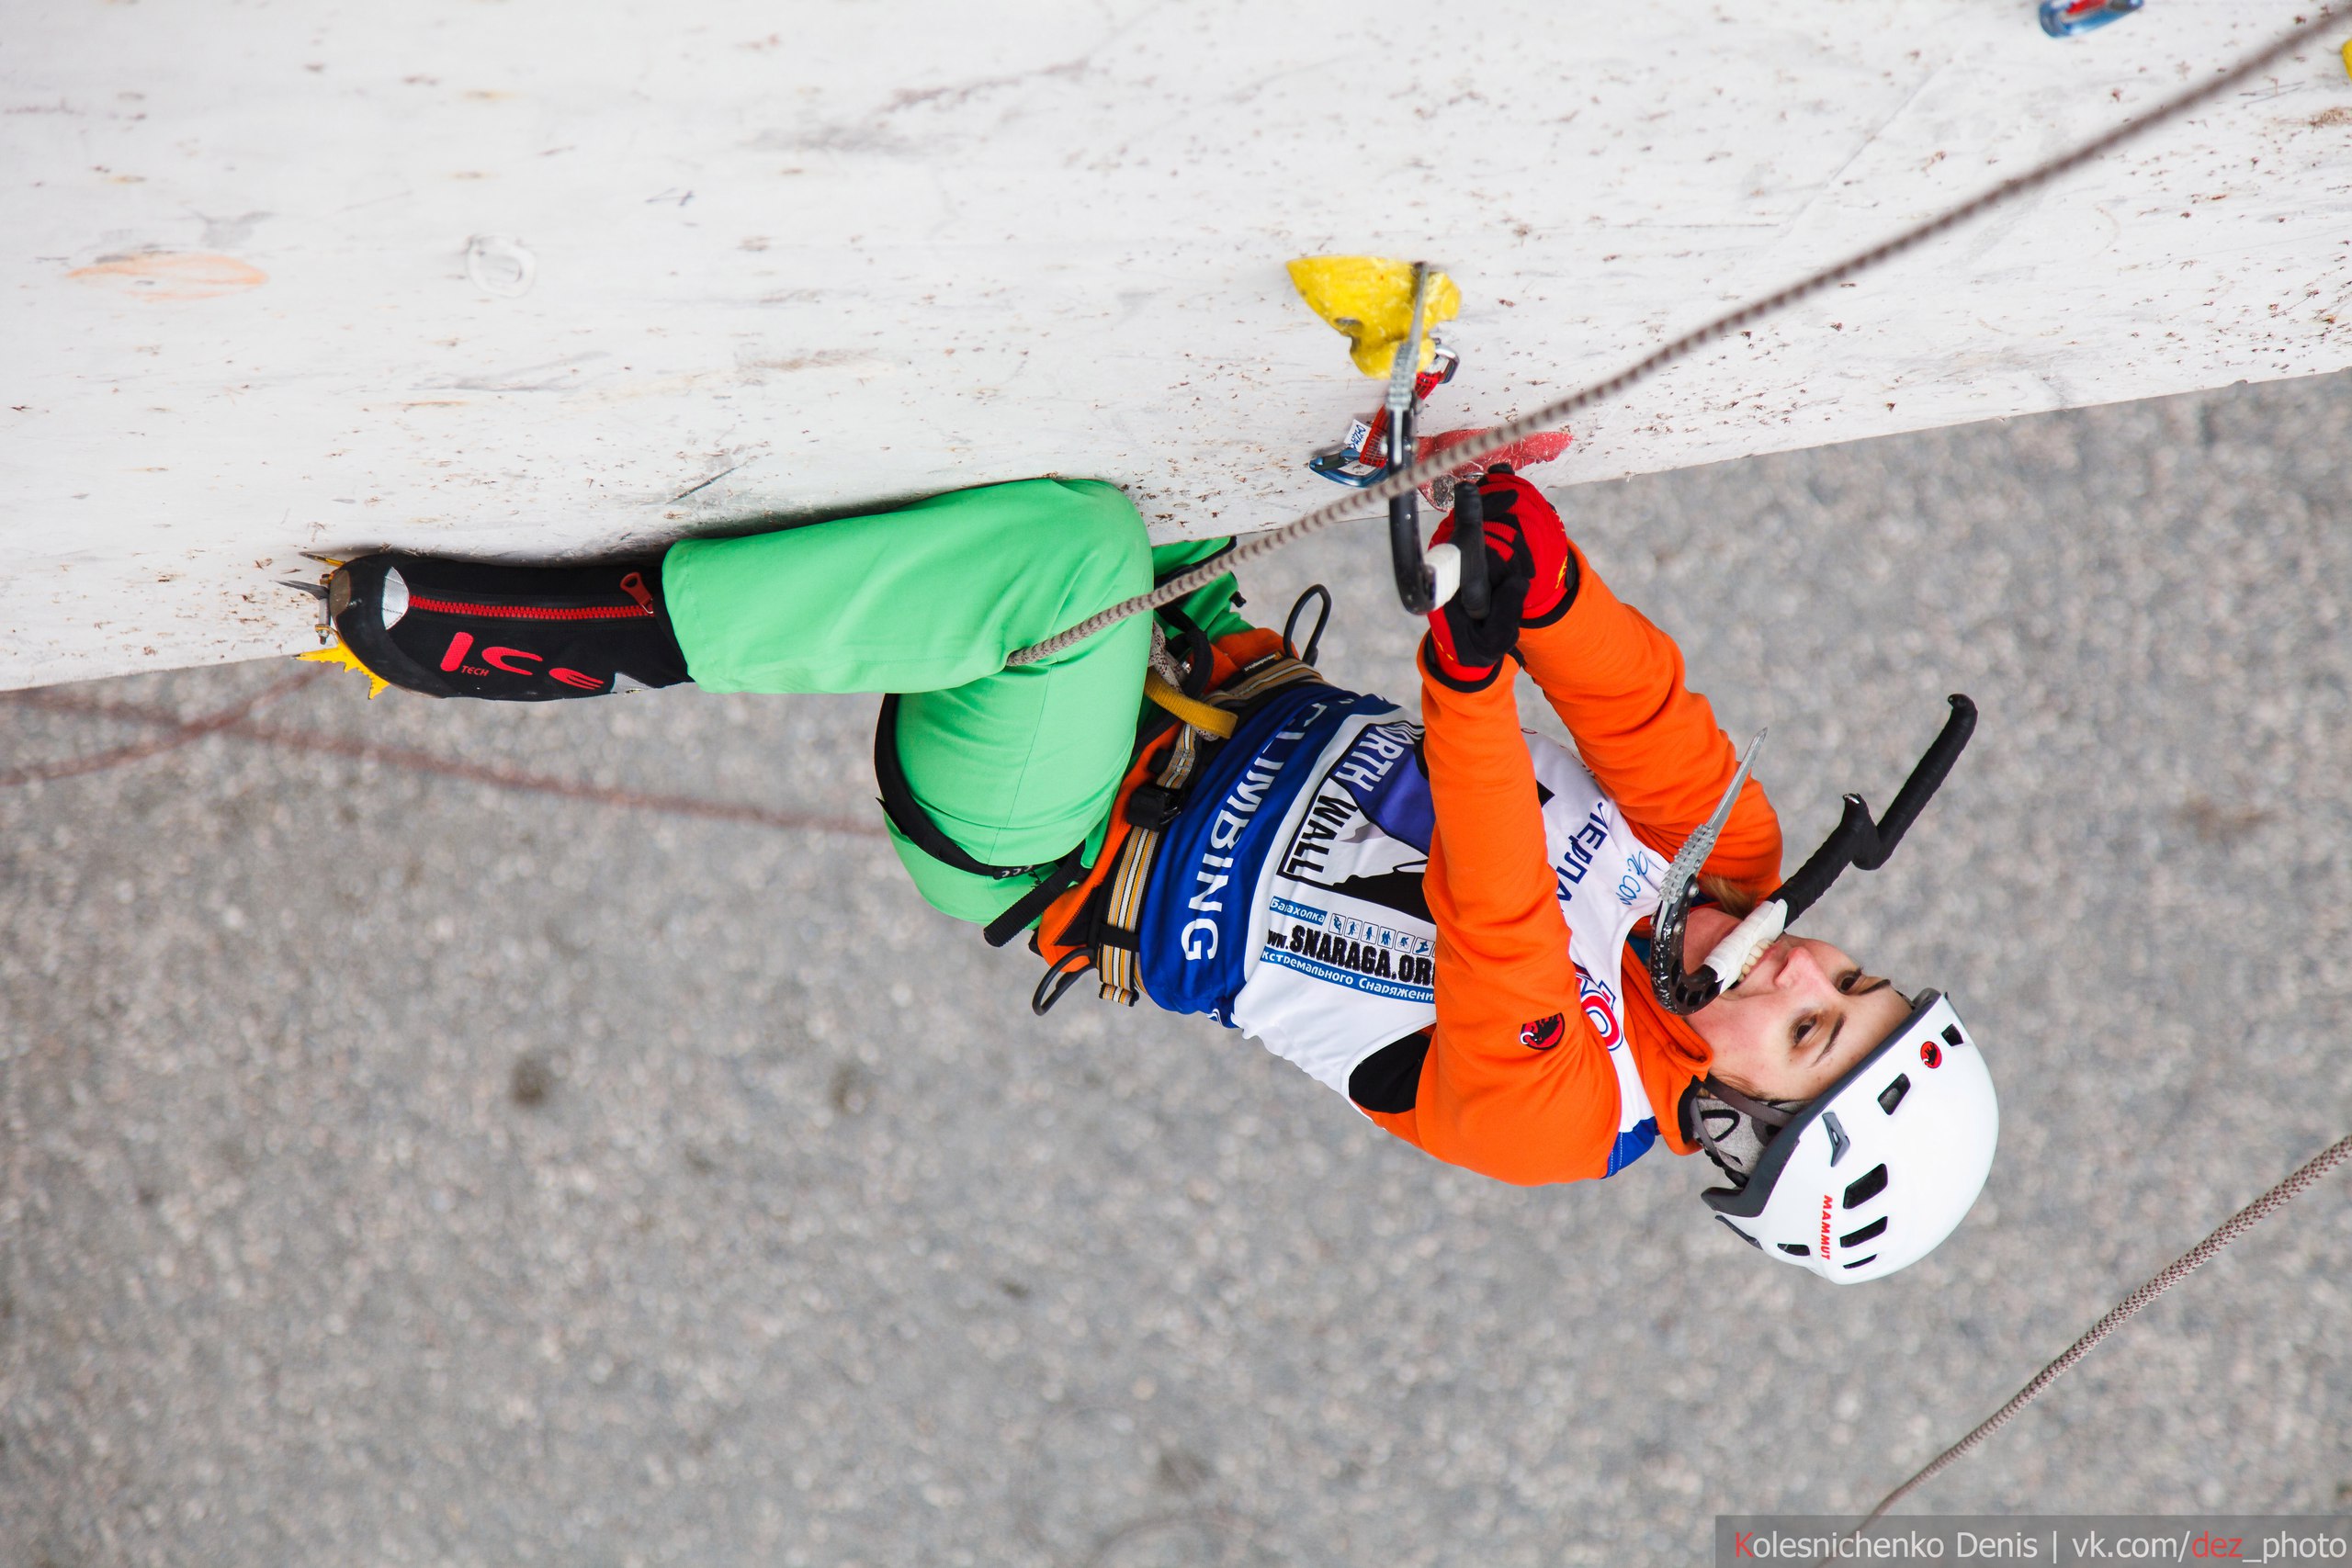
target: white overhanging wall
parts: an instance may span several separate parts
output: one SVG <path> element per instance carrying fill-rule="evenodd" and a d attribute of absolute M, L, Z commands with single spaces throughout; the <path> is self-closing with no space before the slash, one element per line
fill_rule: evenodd
<path fill-rule="evenodd" d="M 8 324 L 0 488 L 0 686 L 208 662 L 314 647 L 309 604 L 273 580 L 316 573 L 297 553 L 404 547 L 523 558 L 606 549 L 1049 472 L 1123 483 L 1163 536 L 1267 527 L 1332 493 L 1301 464 L 1378 396 L 1286 287 L 1285 259 L 1329 250 L 1436 258 L 1462 282 L 1464 373 L 1433 401 L 1429 431 L 1487 424 L 1621 364 L 1673 331 L 1953 201 L 2138 109 L 2293 23 L 2288 0 L 2167 0 L 2086 39 L 2045 39 L 2027 0 L 1497 1 L 1483 6 L 1041 0 L 1003 7 L 916 0 L 420 0 L 379 6 L 76 3 L 19 7 L 0 65 Z M 1552 486 L 1922 427 L 2342 367 L 2351 360 L 2352 88 L 2330 43 L 2073 179 L 1592 412 L 1540 478 Z"/>

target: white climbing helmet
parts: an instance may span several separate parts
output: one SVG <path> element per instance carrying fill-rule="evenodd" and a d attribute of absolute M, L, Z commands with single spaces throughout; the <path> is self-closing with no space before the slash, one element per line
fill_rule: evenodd
<path fill-rule="evenodd" d="M 1928 991 L 1906 1020 L 1830 1089 L 1792 1111 L 1758 1154 L 1742 1185 L 1706 1191 L 1702 1199 L 1730 1228 L 1769 1255 L 1842 1285 L 1883 1278 L 1926 1256 L 1959 1225 L 1987 1180 L 1999 1133 L 1996 1092 L 1981 1053 L 1943 996 Z"/>

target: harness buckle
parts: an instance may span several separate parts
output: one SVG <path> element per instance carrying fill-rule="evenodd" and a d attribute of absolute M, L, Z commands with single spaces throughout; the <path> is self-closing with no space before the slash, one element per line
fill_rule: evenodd
<path fill-rule="evenodd" d="M 1132 827 L 1151 831 L 1161 831 L 1173 823 L 1182 808 L 1182 792 L 1155 784 L 1141 784 L 1130 792 L 1125 807 L 1125 818 Z"/>

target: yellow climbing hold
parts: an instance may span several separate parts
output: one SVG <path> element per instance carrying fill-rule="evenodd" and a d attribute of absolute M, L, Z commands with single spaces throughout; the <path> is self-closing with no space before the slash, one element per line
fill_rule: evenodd
<path fill-rule="evenodd" d="M 354 670 L 367 675 L 370 682 L 368 699 L 372 700 L 390 684 L 364 664 L 346 646 L 338 639 L 331 646 L 296 655 L 299 660 Z"/>
<path fill-rule="evenodd" d="M 1287 271 L 1300 296 L 1321 319 L 1350 339 L 1354 365 L 1365 376 L 1377 378 L 1388 376 L 1396 349 L 1410 332 L 1413 298 L 1412 263 L 1375 256 L 1308 256 L 1290 261 Z M 1462 299 L 1458 288 L 1444 273 L 1431 273 L 1425 303 L 1424 331 L 1458 315 Z M 1429 367 L 1434 353 L 1425 334 L 1419 368 Z"/>
<path fill-rule="evenodd" d="M 2352 77 L 2352 40 L 2347 40 L 2342 48 L 2341 53 L 2348 77 Z"/>

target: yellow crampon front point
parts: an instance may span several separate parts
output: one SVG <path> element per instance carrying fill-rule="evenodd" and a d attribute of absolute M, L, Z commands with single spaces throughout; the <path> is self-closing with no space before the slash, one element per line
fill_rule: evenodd
<path fill-rule="evenodd" d="M 1296 258 L 1287 265 L 1288 275 L 1303 299 L 1321 319 L 1349 338 L 1353 364 L 1365 376 L 1376 378 L 1388 377 L 1397 347 L 1411 331 L 1414 285 L 1412 262 L 1385 257 L 1329 255 Z M 1461 306 L 1461 293 L 1452 279 L 1442 271 L 1430 273 L 1425 303 L 1424 330 L 1456 317 Z M 1417 370 L 1427 369 L 1433 361 L 1434 348 L 1425 334 Z"/>
<path fill-rule="evenodd" d="M 371 701 L 391 683 L 364 664 L 338 637 L 327 647 L 296 655 L 299 660 L 357 671 L 368 677 L 370 687 L 368 695 Z"/>

